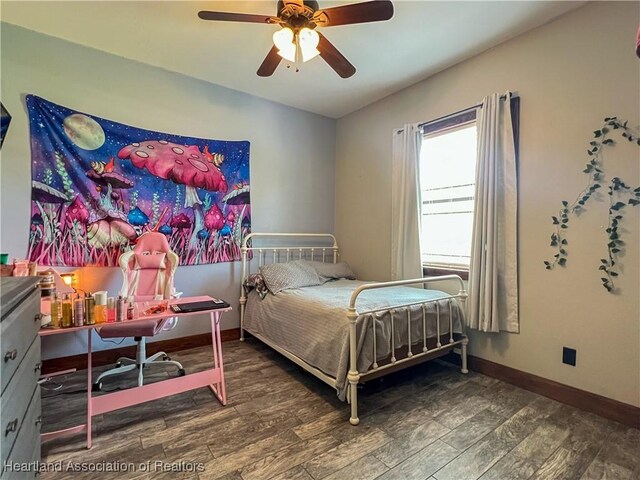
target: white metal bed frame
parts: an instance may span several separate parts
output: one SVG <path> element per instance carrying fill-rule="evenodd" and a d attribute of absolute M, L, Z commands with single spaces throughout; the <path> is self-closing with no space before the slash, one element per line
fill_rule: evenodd
<path fill-rule="evenodd" d="M 385 371 L 411 361 L 412 366 L 422 357 L 436 358 L 446 354 L 455 348 L 460 346 L 462 363 L 461 372 L 467 374 L 467 352 L 468 338 L 463 333 L 460 339 L 454 340 L 453 325 L 452 302 L 459 301 L 463 313 L 467 296 L 462 279 L 456 275 L 437 276 L 408 280 L 370 283 L 357 287 L 351 296 L 348 307 L 347 316 L 350 325 L 349 336 L 350 352 L 349 359 L 350 365 L 347 377 L 350 386 L 348 399 L 351 406 L 351 415 L 349 420 L 352 425 L 358 425 L 357 384 Z M 301 259 L 337 262 L 338 248 L 335 237 L 330 234 L 290 233 L 251 233 L 244 238 L 241 249 L 242 255 L 242 278 L 240 290 L 240 340 L 244 342 L 244 317 L 247 298 L 243 285 L 251 270 L 251 261 L 257 256 L 258 266 L 265 265 L 270 251 L 272 263 L 279 263 Z M 357 347 L 358 343 L 356 321 L 361 315 L 371 315 L 389 312 L 393 329 L 393 324 L 401 313 L 406 312 L 408 343 L 406 358 L 395 358 L 394 334 L 390 339 L 391 361 L 384 365 L 378 365 L 376 355 L 375 322 L 371 322 L 373 339 L 373 365 L 365 372 L 359 372 L 357 365 Z M 367 290 L 409 285 L 428 284 L 453 280 L 459 282 L 460 291 L 455 295 L 449 295 L 428 301 L 403 304 L 372 310 L 358 311 L 356 307 L 358 296 Z M 263 336 L 247 330 L 252 335 L 324 382 L 336 389 L 336 379 L 326 374 Z M 409 308 L 419 305 L 422 307 L 423 347 L 420 353 L 412 353 L 411 342 L 410 313 Z M 285 240 L 300 241 L 314 239 L 330 240 L 333 245 L 299 245 L 254 247 L 251 241 L 260 239 Z M 427 348 L 427 323 L 426 307 L 432 303 L 436 306 L 436 328 L 437 336 L 435 348 Z M 440 304 L 441 300 L 448 300 L 449 308 L 449 342 L 442 345 L 440 330 Z M 461 319 L 463 330 L 465 322 Z"/>

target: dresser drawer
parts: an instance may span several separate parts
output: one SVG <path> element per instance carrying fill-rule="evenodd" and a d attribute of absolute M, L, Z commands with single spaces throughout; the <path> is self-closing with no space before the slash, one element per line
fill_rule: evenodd
<path fill-rule="evenodd" d="M 4 394 L 5 389 L 11 380 L 37 334 L 40 327 L 40 298 L 39 291 L 35 291 L 2 320 L 0 334 L 0 374 L 1 390 Z"/>
<path fill-rule="evenodd" d="M 0 401 L 2 414 L 0 418 L 0 440 L 1 444 L 0 465 L 3 465 L 16 440 L 19 431 L 22 427 L 23 420 L 31 399 L 35 392 L 40 392 L 37 383 L 40 373 L 39 365 L 40 361 L 40 339 L 36 337 L 32 342 L 31 346 L 3 395 Z"/>
<path fill-rule="evenodd" d="M 40 460 L 41 406 L 40 387 L 38 387 L 34 393 L 12 449 L 7 459 L 3 462 L 1 479 L 4 480 L 32 479 L 37 477 L 35 469 L 25 472 L 18 472 L 11 469 L 11 464 L 31 464 L 30 467 Z"/>

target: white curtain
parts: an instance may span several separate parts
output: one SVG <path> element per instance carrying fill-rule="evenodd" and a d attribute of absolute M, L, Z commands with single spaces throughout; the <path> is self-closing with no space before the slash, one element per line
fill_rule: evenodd
<path fill-rule="evenodd" d="M 419 163 L 422 138 L 421 129 L 415 124 L 409 124 L 393 132 L 392 157 L 392 210 L 391 227 L 392 231 L 391 272 L 392 280 L 422 278 L 421 245 L 420 239 L 421 233 L 421 199 Z"/>
<path fill-rule="evenodd" d="M 498 93 L 485 97 L 478 112 L 477 125 L 478 139 L 475 204 L 469 284 L 469 307 L 468 324 L 472 328 L 487 332 L 497 332 L 502 331 L 519 332 L 518 307 L 517 222 L 517 187 L 515 147 L 511 113 L 511 95 L 508 91 L 503 101 Z"/>

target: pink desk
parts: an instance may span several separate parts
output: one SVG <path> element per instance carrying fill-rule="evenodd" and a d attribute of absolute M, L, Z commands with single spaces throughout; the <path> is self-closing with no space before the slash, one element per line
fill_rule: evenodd
<path fill-rule="evenodd" d="M 87 331 L 88 352 L 87 363 L 87 423 L 62 430 L 40 434 L 43 441 L 87 431 L 87 448 L 91 448 L 92 417 L 98 415 L 134 405 L 150 401 L 202 387 L 209 387 L 222 405 L 226 405 L 226 391 L 224 377 L 223 360 L 220 335 L 220 320 L 224 312 L 230 311 L 231 307 L 219 309 L 177 314 L 170 310 L 159 314 L 141 316 L 132 320 L 126 320 L 127 323 L 140 321 L 157 320 L 163 324 L 170 318 L 177 317 L 182 318 L 205 314 L 210 314 L 212 335 L 213 367 L 207 370 L 120 391 L 92 396 L 92 330 L 99 328 L 105 324 L 59 329 L 40 329 L 39 336 L 46 336 L 64 334 L 81 331 Z M 213 300 L 208 296 L 199 296 L 170 300 L 168 305 L 200 301 Z"/>

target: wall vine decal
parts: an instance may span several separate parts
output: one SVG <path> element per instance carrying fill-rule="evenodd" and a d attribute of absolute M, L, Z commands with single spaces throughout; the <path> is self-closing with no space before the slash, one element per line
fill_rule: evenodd
<path fill-rule="evenodd" d="M 604 187 L 605 175 L 602 159 L 602 153 L 606 148 L 616 146 L 616 141 L 611 137 L 615 132 L 628 141 L 640 145 L 640 138 L 628 126 L 628 121 L 623 122 L 614 117 L 606 117 L 601 128 L 593 132 L 594 138 L 589 144 L 587 151 L 590 160 L 582 172 L 588 176 L 587 186 L 582 190 L 573 203 L 562 199 L 562 206 L 556 215 L 552 216 L 552 220 L 555 230 L 551 235 L 550 246 L 555 248 L 556 252 L 551 260 L 544 261 L 545 269 L 550 270 L 554 269 L 557 265 L 566 266 L 568 257 L 568 241 L 566 237 L 570 216 L 576 216 L 586 211 L 585 205 L 598 191 Z M 621 236 L 620 225 L 623 219 L 627 207 L 634 207 L 640 205 L 640 186 L 636 188 L 631 187 L 618 177 L 613 177 L 606 186 L 609 199 L 607 235 L 607 258 L 601 258 L 598 270 L 602 272 L 601 283 L 608 292 L 615 292 L 615 279 L 620 273 L 618 257 L 624 253 L 625 243 Z"/>

